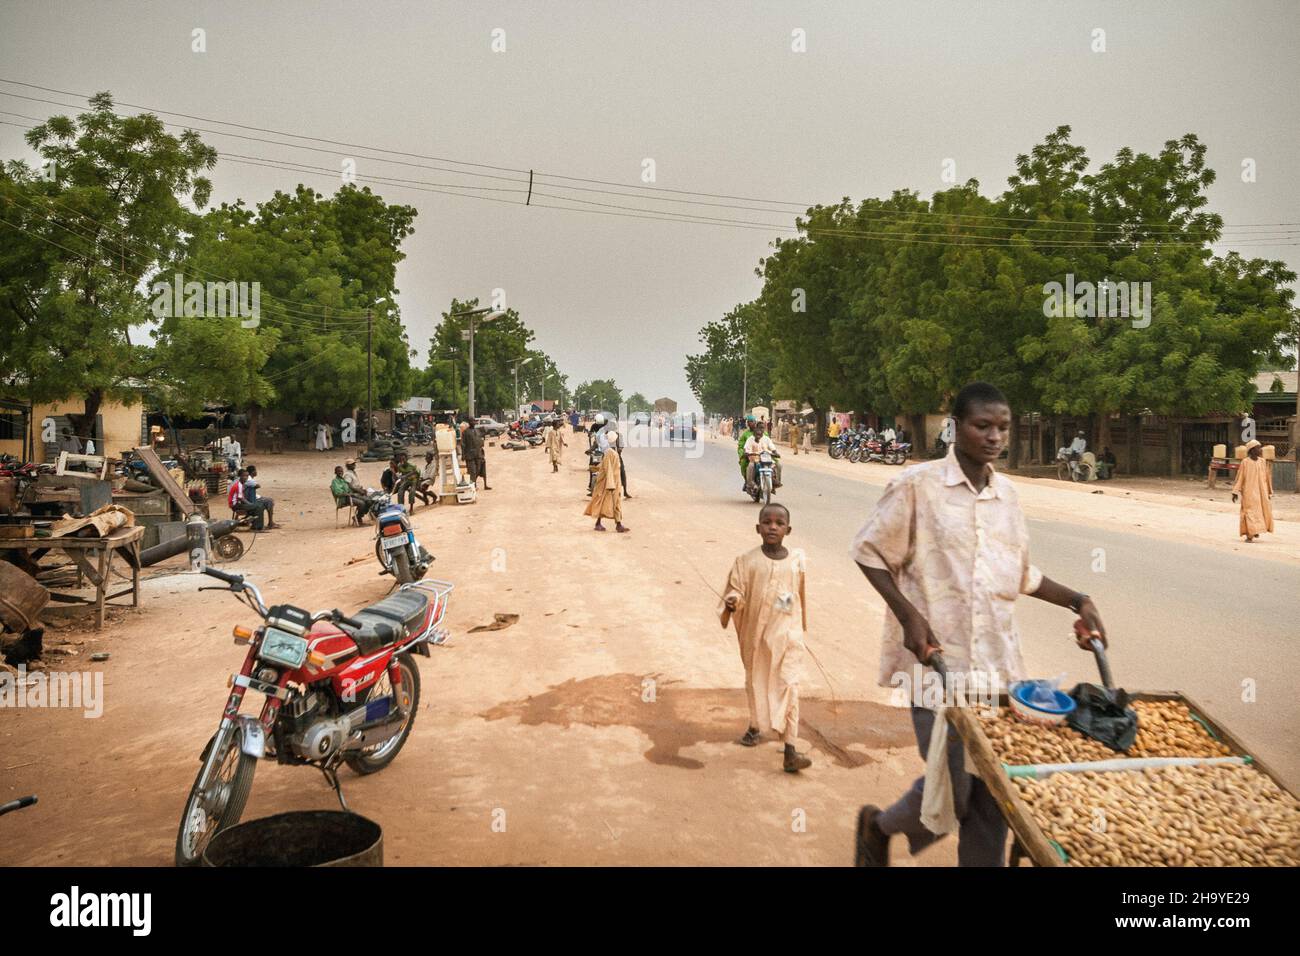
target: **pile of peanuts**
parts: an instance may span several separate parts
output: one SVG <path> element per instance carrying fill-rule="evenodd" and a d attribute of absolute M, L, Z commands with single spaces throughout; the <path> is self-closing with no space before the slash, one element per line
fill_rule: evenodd
<path fill-rule="evenodd" d="M 1161 701 L 1136 701 L 1131 704 L 1138 716 L 1138 734 L 1133 747 L 1121 754 L 1063 724 L 1050 727 L 1030 724 L 1017 718 L 1008 708 L 999 708 L 997 718 L 980 716 L 983 729 L 1000 761 L 1013 765 L 1094 761 L 1128 757 L 1178 756 L 1207 757 L 1232 755 L 1231 749 L 1211 736 L 1203 725 L 1193 718 L 1187 705 L 1175 700 Z"/>
<path fill-rule="evenodd" d="M 1138 715 L 1139 731 L 1134 745 L 1126 754 L 1131 757 L 1174 756 L 1229 756 L 1233 753 L 1228 746 L 1210 736 L 1205 727 L 1193 717 L 1186 704 L 1175 700 L 1134 701 L 1133 706 Z"/>
<path fill-rule="evenodd" d="M 1074 866 L 1300 866 L 1300 803 L 1263 773 L 1245 765 L 1215 765 L 1108 772 L 1058 773 L 1044 779 L 1015 778 L 1019 793 L 1042 832 L 1061 846 Z"/>

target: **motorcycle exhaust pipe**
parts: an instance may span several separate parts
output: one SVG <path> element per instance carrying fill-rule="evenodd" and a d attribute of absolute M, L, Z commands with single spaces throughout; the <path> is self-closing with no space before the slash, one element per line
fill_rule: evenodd
<path fill-rule="evenodd" d="M 388 717 L 362 725 L 354 729 L 344 743 L 342 750 L 347 751 L 358 750 L 383 743 L 399 734 L 404 724 L 404 715 L 395 713 Z"/>

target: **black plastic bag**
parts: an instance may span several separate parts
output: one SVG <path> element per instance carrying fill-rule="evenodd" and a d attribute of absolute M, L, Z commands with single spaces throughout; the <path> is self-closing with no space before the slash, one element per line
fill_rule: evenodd
<path fill-rule="evenodd" d="M 1099 741 L 1117 752 L 1124 752 L 1131 748 L 1135 741 L 1138 729 L 1138 720 L 1136 712 L 1128 706 L 1129 694 L 1123 690 L 1110 691 L 1096 685 L 1081 682 L 1073 688 L 1069 695 L 1076 701 L 1076 708 L 1067 718 L 1067 725 L 1083 734 Z"/>

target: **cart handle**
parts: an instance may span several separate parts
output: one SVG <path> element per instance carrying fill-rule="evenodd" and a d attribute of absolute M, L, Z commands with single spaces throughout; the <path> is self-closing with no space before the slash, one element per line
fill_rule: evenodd
<path fill-rule="evenodd" d="M 1092 637 L 1090 644 L 1094 654 L 1104 687 L 1108 690 L 1114 690 L 1114 684 L 1110 668 L 1104 647 L 1098 639 Z"/>

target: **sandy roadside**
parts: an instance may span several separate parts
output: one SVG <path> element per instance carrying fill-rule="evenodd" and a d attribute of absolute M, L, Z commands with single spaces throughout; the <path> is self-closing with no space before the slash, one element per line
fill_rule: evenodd
<path fill-rule="evenodd" d="M 1102 483 L 1078 484 L 1013 475 L 1027 517 L 1102 527 L 1173 540 L 1300 565 L 1300 494 L 1279 494 L 1274 497 L 1275 531 L 1248 545 L 1237 535 L 1239 508 L 1230 501 L 1229 483 L 1220 482 L 1214 491 L 1191 482 L 1117 479 Z M 782 467 L 788 469 L 813 468 L 882 488 L 901 470 L 897 466 L 832 460 L 823 450 L 797 455 L 782 447 Z M 705 441 L 735 447 L 732 437 L 709 436 L 707 430 L 700 430 Z"/>
<path fill-rule="evenodd" d="M 555 475 L 540 452 L 488 448 L 492 487 L 475 505 L 419 509 L 414 518 L 420 538 L 438 557 L 431 574 L 455 582 L 448 622 L 453 638 L 420 665 L 423 691 L 419 719 L 402 755 L 383 773 L 361 779 L 345 771 L 343 783 L 353 808 L 383 824 L 388 862 L 408 864 L 844 865 L 850 861 L 854 813 L 861 802 L 889 802 L 920 769 L 906 713 L 884 705 L 885 692 L 873 685 L 881 617 L 837 596 L 860 583 L 842 560 L 809 590 L 813 642 L 826 671 L 810 668 L 804 688 L 804 742 L 816 764 L 798 777 L 782 773 L 777 742 L 750 751 L 732 743 L 747 721 L 735 637 L 717 626 L 716 593 L 734 556 L 754 545 L 752 508 L 725 509 L 670 481 L 649 479 L 629 463 L 628 535 L 596 534 L 584 515 L 585 461 L 575 448 Z M 153 568 L 140 611 L 114 611 L 106 631 L 93 636 L 77 626 L 51 630 L 50 641 L 81 641 L 51 667 L 102 671 L 105 682 L 104 715 L 91 721 L 69 710 L 15 710 L 0 716 L 0 800 L 35 792 L 42 802 L 22 814 L 19 838 L 0 841 L 0 864 L 169 864 L 180 809 L 224 700 L 226 676 L 240 663 L 228 629 L 250 617 L 226 594 L 197 592 L 198 578 Z M 252 575 L 273 600 L 350 610 L 383 597 L 390 585 L 376 574 L 370 529 L 338 528 L 326 486 L 335 455 L 299 453 L 259 457 L 265 492 L 275 497 L 283 531 L 261 535 L 233 570 Z M 329 808 L 334 800 L 315 770 L 260 764 L 246 818 L 297 808 Z M 955 849 L 948 841 L 903 864 L 950 865 Z M 518 623 L 504 630 L 469 633 L 499 612 L 520 614 Z M 380 465 L 362 465 L 362 479 L 377 484 Z M 89 664 L 91 650 L 111 651 L 108 663 Z"/>

